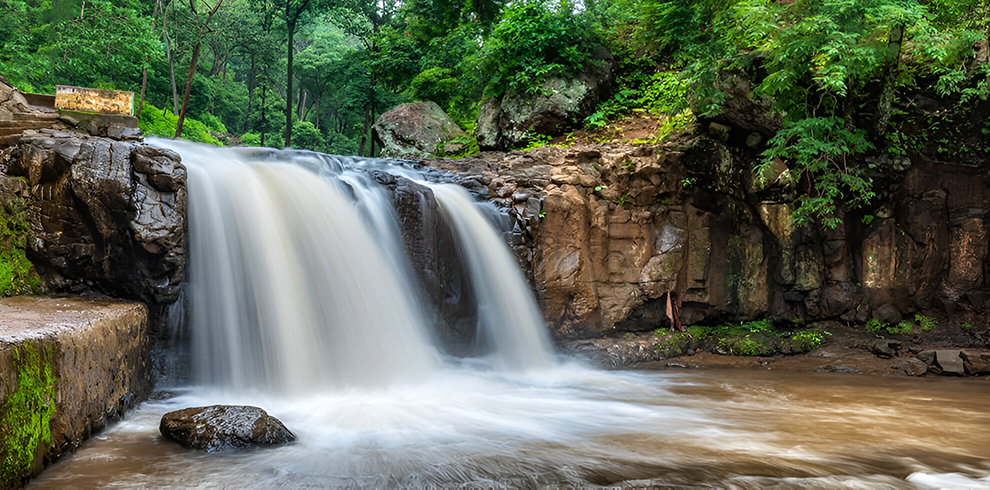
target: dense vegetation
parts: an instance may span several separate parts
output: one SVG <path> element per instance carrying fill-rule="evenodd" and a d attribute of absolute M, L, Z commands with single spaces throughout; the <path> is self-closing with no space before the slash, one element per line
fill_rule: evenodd
<path fill-rule="evenodd" d="M 987 158 L 986 144 L 963 144 L 973 124 L 965 114 L 987 98 L 990 70 L 986 40 L 990 34 L 990 0 L 701 0 L 697 1 L 621 0 L 183 0 L 0 0 L 0 72 L 23 91 L 52 92 L 56 83 L 144 92 L 140 123 L 147 133 L 171 137 L 181 123 L 182 137 L 200 141 L 308 148 L 342 154 L 375 155 L 369 129 L 378 115 L 400 103 L 424 99 L 439 103 L 464 129 L 472 130 L 481 100 L 513 89 L 534 92 L 545 77 L 579 72 L 597 45 L 607 46 L 617 61 L 615 94 L 584 122 L 592 128 L 636 112 L 678 115 L 677 121 L 716 116 L 733 92 L 734 80 L 744 76 L 753 97 L 779 116 L 780 124 L 760 147 L 767 166 L 783 160 L 804 191 L 796 195 L 799 219 L 820 219 L 827 227 L 838 224 L 837 206 L 860 206 L 873 198 L 874 174 L 897 169 L 899 157 L 919 153 L 960 160 Z M 932 97 L 938 100 L 936 109 L 915 110 Z M 985 142 L 990 126 L 977 127 Z"/>

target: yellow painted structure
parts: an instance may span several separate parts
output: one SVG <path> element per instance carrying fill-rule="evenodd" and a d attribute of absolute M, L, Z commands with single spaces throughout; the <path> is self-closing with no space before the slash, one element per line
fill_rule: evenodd
<path fill-rule="evenodd" d="M 124 115 L 129 116 L 133 114 L 133 92 L 114 91 L 70 86 L 56 85 L 55 107 L 58 109 L 114 115 Z"/>

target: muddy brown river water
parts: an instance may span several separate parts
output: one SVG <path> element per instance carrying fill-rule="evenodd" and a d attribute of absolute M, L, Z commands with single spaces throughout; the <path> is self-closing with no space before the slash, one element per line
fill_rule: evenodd
<path fill-rule="evenodd" d="M 598 371 L 574 365 L 510 376 L 476 364 L 455 367 L 424 383 L 374 390 L 345 390 L 292 398 L 218 392 L 200 388 L 175 389 L 173 398 L 146 403 L 32 480 L 30 488 L 150 487 L 295 488 L 421 488 L 426 487 L 513 488 L 590 487 L 604 485 L 664 488 L 990 488 L 990 379 L 895 379 L 846 374 L 765 372 L 753 370 Z M 157 431 L 161 415 L 173 409 L 219 403 L 258 404 L 280 419 L 300 437 L 294 445 L 273 449 L 214 454 L 191 451 L 163 439 Z"/>

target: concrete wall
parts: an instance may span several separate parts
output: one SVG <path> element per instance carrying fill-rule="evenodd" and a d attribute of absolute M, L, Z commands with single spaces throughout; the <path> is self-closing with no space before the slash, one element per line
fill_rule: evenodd
<path fill-rule="evenodd" d="M 66 452 L 74 450 L 82 441 L 146 397 L 152 390 L 150 371 L 147 307 L 139 303 L 72 297 L 16 297 L 0 299 L 0 441 L 0 487 L 20 486 Z"/>

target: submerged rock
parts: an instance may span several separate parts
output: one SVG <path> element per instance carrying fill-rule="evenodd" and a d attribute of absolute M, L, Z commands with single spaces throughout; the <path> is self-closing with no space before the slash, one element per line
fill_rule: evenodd
<path fill-rule="evenodd" d="M 189 408 L 167 413 L 163 416 L 160 425 L 160 434 L 189 448 L 201 449 L 211 452 L 260 446 L 278 445 L 294 441 L 297 437 L 277 419 L 269 415 L 261 408 L 249 406 L 216 405 L 214 406 Z"/>

